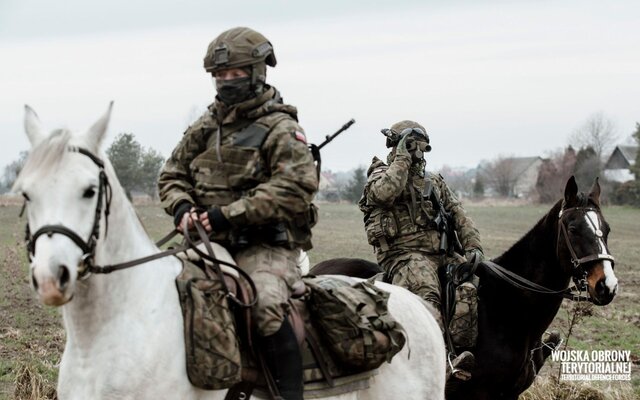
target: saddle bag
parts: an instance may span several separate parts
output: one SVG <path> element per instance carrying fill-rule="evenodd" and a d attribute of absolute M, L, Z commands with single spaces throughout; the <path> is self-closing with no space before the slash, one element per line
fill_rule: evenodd
<path fill-rule="evenodd" d="M 406 340 L 403 327 L 389 314 L 387 305 L 389 294 L 377 288 L 372 283 L 360 282 L 353 284 L 341 279 L 328 277 L 303 278 L 310 291 L 307 303 L 313 320 L 322 333 L 332 354 L 341 362 L 357 370 L 367 371 L 376 368 L 386 361 L 390 362 L 393 356 L 401 350 Z"/>
<path fill-rule="evenodd" d="M 183 271 L 175 278 L 184 319 L 184 331 L 187 371 L 189 380 L 194 386 L 204 389 L 211 390 L 228 388 L 241 381 L 241 358 L 240 347 L 236 332 L 235 322 L 232 310 L 230 310 L 225 285 L 212 273 L 205 273 L 206 269 L 211 267 L 205 265 L 201 267 L 189 261 L 183 261 Z M 209 276 L 215 277 L 210 280 Z"/>

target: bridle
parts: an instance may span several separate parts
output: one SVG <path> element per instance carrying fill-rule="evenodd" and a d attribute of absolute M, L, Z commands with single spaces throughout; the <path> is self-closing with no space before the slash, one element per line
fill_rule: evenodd
<path fill-rule="evenodd" d="M 604 248 L 601 249 L 609 253 L 607 245 L 604 240 L 603 233 L 599 228 L 602 224 L 599 211 L 593 207 L 574 207 L 561 210 L 559 214 L 558 231 L 558 242 L 560 241 L 560 237 L 564 236 L 565 242 L 571 256 L 571 262 L 573 266 L 572 273 L 572 278 L 577 288 L 581 291 L 586 290 L 587 286 L 587 273 L 582 265 L 594 261 L 608 260 L 612 263 L 612 269 L 615 263 L 615 259 L 612 255 L 599 253 L 591 254 L 582 257 L 578 257 L 569 237 L 564 218 L 568 213 L 575 212 L 579 212 L 583 214 L 595 232 L 596 237 L 596 241 L 600 240 Z M 598 217 L 599 224 L 597 226 L 588 213 L 594 211 Z M 557 254 L 560 248 L 559 243 L 557 245 Z"/>
<path fill-rule="evenodd" d="M 81 265 L 79 266 L 78 275 L 81 279 L 93 270 L 94 265 L 96 245 L 100 234 L 100 221 L 104 206 L 105 222 L 105 237 L 107 236 L 108 230 L 108 219 L 112 197 L 112 189 L 106 174 L 103 161 L 86 149 L 72 146 L 67 148 L 68 151 L 78 153 L 86 156 L 92 160 L 99 168 L 99 174 L 98 195 L 94 218 L 93 226 L 89 237 L 86 241 L 80 237 L 77 233 L 63 225 L 45 225 L 38 229 L 35 233 L 31 234 L 29 225 L 27 222 L 25 239 L 27 244 L 26 250 L 30 262 L 35 255 L 35 244 L 37 239 L 41 236 L 45 234 L 50 237 L 55 233 L 65 236 L 74 242 L 83 252 Z M 21 217 L 27 204 L 26 201 L 20 214 Z"/>
<path fill-rule="evenodd" d="M 105 274 L 129 268 L 158 259 L 184 252 L 191 249 L 204 260 L 211 262 L 214 266 L 214 271 L 225 289 L 228 298 L 241 307 L 246 308 L 252 307 L 257 301 L 255 284 L 247 272 L 230 263 L 215 258 L 208 236 L 199 222 L 194 223 L 200 240 L 196 241 L 192 239 L 185 224 L 185 237 L 186 245 L 174 247 L 145 257 L 117 264 L 100 266 L 95 265 L 95 254 L 97 242 L 100 234 L 100 221 L 104 205 L 105 223 L 105 239 L 108 232 L 108 220 L 112 196 L 112 189 L 107 177 L 104 167 L 104 162 L 86 149 L 77 147 L 68 147 L 68 151 L 80 153 L 90 158 L 99 168 L 99 180 L 98 195 L 93 226 L 89 239 L 85 241 L 76 233 L 63 225 L 45 225 L 31 235 L 28 222 L 26 228 L 27 253 L 30 263 L 35 253 L 35 244 L 37 239 L 44 234 L 51 237 L 54 233 L 64 235 L 74 242 L 83 252 L 82 261 L 78 268 L 78 279 L 86 279 L 91 273 Z M 248 302 L 243 302 L 228 288 L 219 265 L 225 265 L 235 270 L 242 279 L 246 281 L 252 294 Z M 155 244 L 159 247 L 163 246 L 179 233 L 175 229 Z M 207 252 L 201 251 L 197 247 L 200 243 L 204 243 Z M 26 200 L 19 215 L 22 216 L 26 207 Z"/>
<path fill-rule="evenodd" d="M 591 207 L 572 207 L 560 211 L 558 225 L 558 234 L 556 246 L 556 257 L 559 257 L 561 236 L 564 236 L 566 245 L 571 255 L 572 269 L 572 277 L 575 287 L 562 290 L 552 290 L 529 280 L 489 260 L 485 260 L 472 266 L 473 272 L 478 266 L 482 266 L 488 271 L 497 277 L 517 288 L 531 292 L 548 295 L 559 296 L 574 301 L 585 301 L 594 302 L 590 295 L 586 296 L 582 293 L 587 292 L 587 273 L 583 266 L 586 263 L 601 260 L 607 260 L 611 262 L 613 267 L 615 260 L 612 255 L 598 253 L 589 255 L 579 258 L 569 238 L 568 231 L 563 217 L 572 212 L 582 212 L 594 229 L 596 236 L 596 240 L 601 240 L 605 250 L 608 254 L 608 247 L 604 241 L 602 232 L 587 213 L 593 211 L 600 215 L 599 211 L 595 208 Z M 602 221 L 599 218 L 600 226 Z"/>

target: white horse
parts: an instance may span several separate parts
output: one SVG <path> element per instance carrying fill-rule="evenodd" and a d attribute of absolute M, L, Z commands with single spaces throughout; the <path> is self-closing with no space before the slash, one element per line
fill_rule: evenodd
<path fill-rule="evenodd" d="M 192 386 L 187 378 L 182 316 L 174 280 L 181 270 L 181 263 L 172 256 L 113 273 L 82 276 L 86 252 L 92 252 L 95 265 L 106 265 L 124 262 L 159 252 L 138 219 L 101 147 L 110 116 L 111 108 L 84 134 L 74 135 L 65 129 L 43 135 L 37 115 L 26 106 L 25 129 L 33 148 L 13 190 L 22 193 L 27 201 L 28 222 L 32 235 L 32 254 L 30 268 L 33 286 L 40 300 L 46 305 L 61 306 L 67 340 L 59 371 L 58 392 L 59 399 L 223 399 L 227 391 L 205 391 Z M 445 365 L 444 345 L 438 325 L 419 298 L 397 286 L 378 284 L 391 293 L 389 306 L 392 313 L 406 329 L 409 344 L 388 364 L 384 364 L 373 378 L 369 388 L 333 397 L 337 399 L 444 399 Z M 112 188 L 109 216 L 104 214 L 108 198 L 100 178 L 103 170 Z M 95 244 L 89 243 L 92 236 L 96 238 Z"/>

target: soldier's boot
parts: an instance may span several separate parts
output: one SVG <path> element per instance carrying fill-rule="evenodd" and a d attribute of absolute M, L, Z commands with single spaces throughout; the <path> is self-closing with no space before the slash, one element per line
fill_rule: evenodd
<path fill-rule="evenodd" d="M 543 346 L 542 350 L 543 354 L 543 359 L 547 358 L 551 355 L 552 351 L 561 345 L 563 341 L 560 334 L 556 331 L 551 331 L 548 335 L 542 342 Z"/>
<path fill-rule="evenodd" d="M 274 379 L 281 396 L 285 400 L 303 400 L 303 387 L 302 358 L 297 339 L 291 326 L 286 318 L 281 327 L 275 334 L 263 337 L 265 360 Z"/>
<path fill-rule="evenodd" d="M 468 351 L 464 351 L 454 359 L 447 363 L 446 380 L 449 381 L 452 377 L 460 381 L 468 381 L 471 377 L 471 372 L 475 365 L 475 358 L 473 354 Z"/>

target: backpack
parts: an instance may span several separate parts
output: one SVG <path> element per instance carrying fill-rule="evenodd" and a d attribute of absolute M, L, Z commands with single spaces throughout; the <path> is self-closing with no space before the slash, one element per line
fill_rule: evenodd
<path fill-rule="evenodd" d="M 336 358 L 345 364 L 357 370 L 370 370 L 376 368 L 386 361 L 390 362 L 393 356 L 401 350 L 406 341 L 404 329 L 389 313 L 387 303 L 390 294 L 365 281 L 353 283 L 343 279 L 332 277 L 309 277 L 302 279 L 310 289 L 307 305 L 312 316 L 312 320 L 320 330 L 329 349 Z"/>

